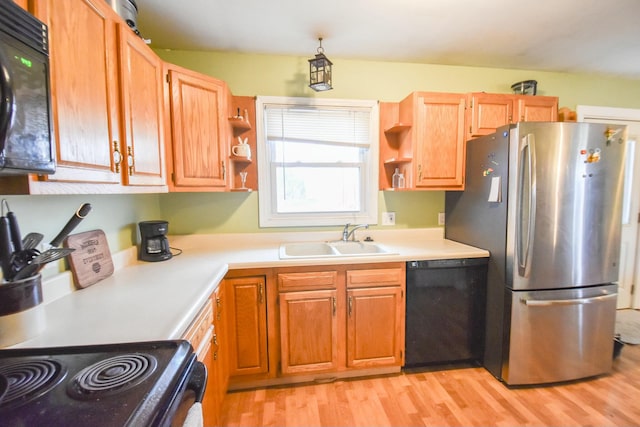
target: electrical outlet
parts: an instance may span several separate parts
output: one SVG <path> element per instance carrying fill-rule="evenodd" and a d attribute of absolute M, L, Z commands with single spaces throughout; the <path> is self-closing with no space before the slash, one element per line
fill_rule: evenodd
<path fill-rule="evenodd" d="M 445 225 L 445 214 L 444 212 L 440 212 L 439 214 L 438 212 L 438 225 Z"/>
<path fill-rule="evenodd" d="M 382 225 L 395 225 L 395 212 L 383 212 L 382 215 Z"/>

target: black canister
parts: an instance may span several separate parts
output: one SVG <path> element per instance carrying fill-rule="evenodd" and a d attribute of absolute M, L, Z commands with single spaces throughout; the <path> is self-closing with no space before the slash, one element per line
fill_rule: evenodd
<path fill-rule="evenodd" d="M 37 274 L 28 278 L 11 282 L 5 282 L 0 285 L 0 316 L 9 315 L 29 309 L 42 303 L 42 294 L 41 275 Z"/>

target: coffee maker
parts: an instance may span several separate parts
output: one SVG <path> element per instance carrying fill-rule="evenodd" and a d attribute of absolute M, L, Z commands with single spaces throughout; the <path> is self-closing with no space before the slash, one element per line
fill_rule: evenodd
<path fill-rule="evenodd" d="M 169 246 L 169 242 L 166 236 L 168 232 L 168 221 L 155 220 L 157 221 L 143 221 L 138 224 L 140 230 L 141 240 L 138 259 L 144 261 L 152 261 L 150 262 L 169 260 L 172 256 L 171 250 Z"/>

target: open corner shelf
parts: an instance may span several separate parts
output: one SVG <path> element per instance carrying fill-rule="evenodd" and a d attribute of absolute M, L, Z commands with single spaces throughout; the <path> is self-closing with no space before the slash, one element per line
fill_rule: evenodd
<path fill-rule="evenodd" d="M 410 124 L 397 123 L 388 128 L 384 129 L 385 134 L 393 134 L 400 133 L 411 128 Z"/>
<path fill-rule="evenodd" d="M 402 157 L 404 158 L 391 158 L 384 161 L 385 166 L 386 165 L 397 165 L 409 163 L 412 161 L 412 158 L 408 158 Z"/>
<path fill-rule="evenodd" d="M 251 158 L 243 157 L 232 155 L 230 155 L 229 158 L 234 162 L 239 163 L 243 163 L 250 164 L 254 161 Z"/>
<path fill-rule="evenodd" d="M 234 130 L 241 131 L 247 131 L 251 129 L 251 125 L 245 118 L 241 117 L 229 117 L 229 121 Z"/>

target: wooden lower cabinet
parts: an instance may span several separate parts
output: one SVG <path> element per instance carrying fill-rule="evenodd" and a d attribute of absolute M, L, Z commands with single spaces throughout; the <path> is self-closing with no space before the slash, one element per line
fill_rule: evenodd
<path fill-rule="evenodd" d="M 226 331 L 225 310 L 223 309 L 224 293 L 224 288 L 222 285 L 214 294 L 212 298 L 213 306 L 213 333 L 212 344 L 209 357 L 210 363 L 206 397 L 203 403 L 203 414 L 204 426 L 215 426 L 220 425 L 221 410 L 224 398 L 227 392 L 229 379 L 228 362 L 228 340 Z"/>
<path fill-rule="evenodd" d="M 214 424 L 207 424 L 207 420 L 214 423 L 217 422 L 217 414 L 219 414 L 219 406 L 216 398 L 218 393 L 215 389 L 217 382 L 214 377 L 215 369 L 213 354 L 215 350 L 212 344 L 214 343 L 214 316 L 212 300 L 214 298 L 209 298 L 183 336 L 184 339 L 190 342 L 196 353 L 198 360 L 206 366 L 208 375 L 206 390 L 202 402 L 205 425 L 216 425 Z"/>
<path fill-rule="evenodd" d="M 365 267 L 349 266 L 327 270 L 307 271 L 282 269 L 277 275 L 280 328 L 281 375 L 347 371 L 352 369 L 399 366 L 403 363 L 404 342 L 405 284 L 405 268 L 402 262 L 382 267 L 370 264 Z"/>
<path fill-rule="evenodd" d="M 215 369 L 215 388 L 217 396 L 217 400 L 220 406 L 228 388 L 229 378 L 228 359 L 229 361 L 229 340 L 227 330 L 226 309 L 225 311 L 226 301 L 226 294 L 224 286 L 220 286 L 215 294 L 214 305 L 214 340 L 213 338 L 214 352 L 213 357 Z"/>
<path fill-rule="evenodd" d="M 401 286 L 391 287 L 352 289 L 347 291 L 348 305 L 347 328 L 347 366 L 357 368 L 366 367 L 402 365 L 404 344 L 404 292 Z"/>
<path fill-rule="evenodd" d="M 263 374 L 268 372 L 267 337 L 267 328 L 266 319 L 267 313 L 266 294 L 266 282 L 264 276 L 229 278 L 224 280 L 225 291 L 227 296 L 227 311 L 229 347 L 229 361 L 228 366 L 230 376 Z"/>
<path fill-rule="evenodd" d="M 207 301 L 183 336 L 187 340 L 191 343 L 198 358 L 206 366 L 208 375 L 206 391 L 202 402 L 203 410 L 204 426 L 214 426 L 219 425 L 222 404 L 227 391 L 229 378 L 227 365 L 228 353 L 225 312 L 223 308 L 224 294 L 224 287 L 220 286 Z"/>
<path fill-rule="evenodd" d="M 279 297 L 280 313 L 280 321 L 281 369 L 283 374 L 307 373 L 315 371 L 336 370 L 339 366 L 339 358 L 337 296 L 336 289 L 326 290 L 308 291 L 281 293 Z"/>
<path fill-rule="evenodd" d="M 404 362 L 405 286 L 405 262 L 343 265 L 308 266 L 231 270 L 225 278 L 227 332 L 229 347 L 228 353 L 229 389 L 233 390 L 326 379 L 399 372 Z"/>

